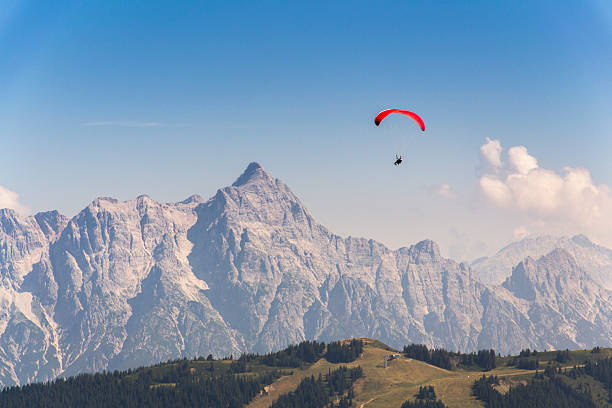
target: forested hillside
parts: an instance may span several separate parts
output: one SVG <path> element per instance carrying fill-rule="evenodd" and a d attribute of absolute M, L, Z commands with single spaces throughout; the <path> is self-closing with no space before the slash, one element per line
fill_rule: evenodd
<path fill-rule="evenodd" d="M 131 370 L 78 375 L 74 377 L 56 379 L 48 383 L 37 383 L 6 388 L 0 392 L 0 407 L 36 407 L 40 408 L 65 407 L 93 408 L 114 407 L 188 407 L 192 406 L 221 407 L 242 407 L 256 396 L 265 392 L 265 388 L 282 376 L 290 376 L 294 369 L 317 362 L 323 355 L 334 361 L 352 362 L 361 354 L 363 347 L 361 339 L 347 342 L 322 343 L 306 341 L 277 352 L 264 355 L 244 354 L 237 359 L 230 356 L 216 361 L 211 356 L 191 360 L 183 359 Z M 301 389 L 317 390 L 322 397 L 316 401 L 326 401 L 321 407 L 330 401 L 331 396 L 346 397 L 345 405 L 352 396 L 347 393 L 355 380 L 362 376 L 360 369 L 340 367 L 321 378 L 305 383 Z"/>
<path fill-rule="evenodd" d="M 329 343 L 306 341 L 279 351 L 263 355 L 243 353 L 240 357 L 181 359 L 132 370 L 85 374 L 49 382 L 6 388 L 0 391 L 0 407 L 96 407 L 205 407 L 298 408 L 362 407 L 367 408 L 467 408 L 474 407 L 505 408 L 524 407 L 553 408 L 604 408 L 612 406 L 612 350 L 601 348 L 589 350 L 539 351 L 524 349 L 519 355 L 500 357 L 490 350 L 484 350 L 479 353 L 459 353 L 413 344 L 405 347 L 403 355 L 376 340 L 362 338 Z"/>

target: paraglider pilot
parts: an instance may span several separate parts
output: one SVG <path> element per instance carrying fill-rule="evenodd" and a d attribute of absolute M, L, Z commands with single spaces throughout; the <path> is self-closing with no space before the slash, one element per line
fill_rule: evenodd
<path fill-rule="evenodd" d="M 394 165 L 400 165 L 402 162 L 402 156 L 399 156 L 399 158 L 396 154 L 396 162 L 395 160 Z"/>

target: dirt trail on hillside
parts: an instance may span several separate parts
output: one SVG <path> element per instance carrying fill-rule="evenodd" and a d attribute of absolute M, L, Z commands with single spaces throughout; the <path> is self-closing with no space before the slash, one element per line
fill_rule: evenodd
<path fill-rule="evenodd" d="M 362 403 L 360 406 L 360 408 L 364 408 L 365 405 L 371 402 L 377 398 L 374 397 L 372 398 L 366 402 Z"/>

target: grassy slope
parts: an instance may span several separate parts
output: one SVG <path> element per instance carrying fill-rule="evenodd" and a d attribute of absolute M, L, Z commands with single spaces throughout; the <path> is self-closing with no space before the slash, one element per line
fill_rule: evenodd
<path fill-rule="evenodd" d="M 364 377 L 355 384 L 356 397 L 354 401 L 357 407 L 369 408 L 384 407 L 399 407 L 407 399 L 413 400 L 421 385 L 434 385 L 438 398 L 451 408 L 483 407 L 484 406 L 471 395 L 471 387 L 474 381 L 485 373 L 480 371 L 460 370 L 448 371 L 420 361 L 403 358 L 389 362 L 388 368 L 384 369 L 383 356 L 390 354 L 391 349 L 378 341 L 370 339 L 363 339 L 366 344 L 362 356 L 351 364 L 332 364 L 323 359 L 310 366 L 294 370 L 292 375 L 279 378 L 268 390 L 268 394 L 256 398 L 249 406 L 255 408 L 269 407 L 280 395 L 294 390 L 302 379 L 308 376 L 326 372 L 341 365 L 353 366 L 360 365 L 364 371 Z M 502 381 L 499 390 L 502 392 L 514 384 L 528 381 L 536 371 L 518 369 L 514 367 L 502 366 L 486 373 L 486 375 L 498 375 Z M 575 362 L 594 356 L 587 351 L 578 350 L 571 352 Z M 546 361 L 554 359 L 556 352 L 541 353 L 537 356 L 543 368 Z M 612 354 L 612 350 L 606 349 L 596 356 L 601 358 Z M 498 364 L 504 364 L 505 359 L 499 359 Z M 598 387 L 597 391 L 605 392 L 602 387 Z M 607 398 L 606 394 L 602 396 L 602 402 Z M 566 364 L 571 367 L 574 362 Z"/>

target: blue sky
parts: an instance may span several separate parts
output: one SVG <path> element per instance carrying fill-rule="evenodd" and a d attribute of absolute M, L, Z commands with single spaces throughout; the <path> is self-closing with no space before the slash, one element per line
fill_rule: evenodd
<path fill-rule="evenodd" d="M 236 178 L 250 161 L 257 161 L 292 188 L 317 219 L 339 234 L 372 237 L 396 248 L 429 237 L 439 242 L 447 255 L 465 259 L 491 252 L 522 233 L 583 233 L 612 246 L 612 237 L 592 226 L 599 222 L 576 215 L 578 207 L 608 210 L 607 187 L 612 185 L 612 8 L 603 1 L 502 1 L 342 2 L 209 2 L 99 1 L 30 2 L 8 0 L 0 10 L 0 191 L 17 193 L 19 205 L 34 211 L 57 209 L 72 217 L 98 195 L 128 200 L 145 193 L 160 201 L 174 202 L 196 193 L 207 197 Z M 510 146 L 524 146 L 540 167 L 563 177 L 565 167 L 587 169 L 600 201 L 586 205 L 574 197 L 572 209 L 553 204 L 548 213 L 525 198 L 522 188 L 538 189 L 527 177 L 524 184 L 511 186 L 507 202 L 498 201 L 479 182 L 489 171 L 505 183 L 513 173 L 511 161 L 495 170 L 480 156 L 487 137 L 500 142 L 503 160 Z M 424 134 L 405 118 L 389 117 L 379 129 L 372 124 L 374 115 L 388 106 L 418 111 L 429 127 Z M 391 165 L 396 152 L 407 159 L 399 169 Z M 566 202 L 565 186 L 554 200 Z"/>

